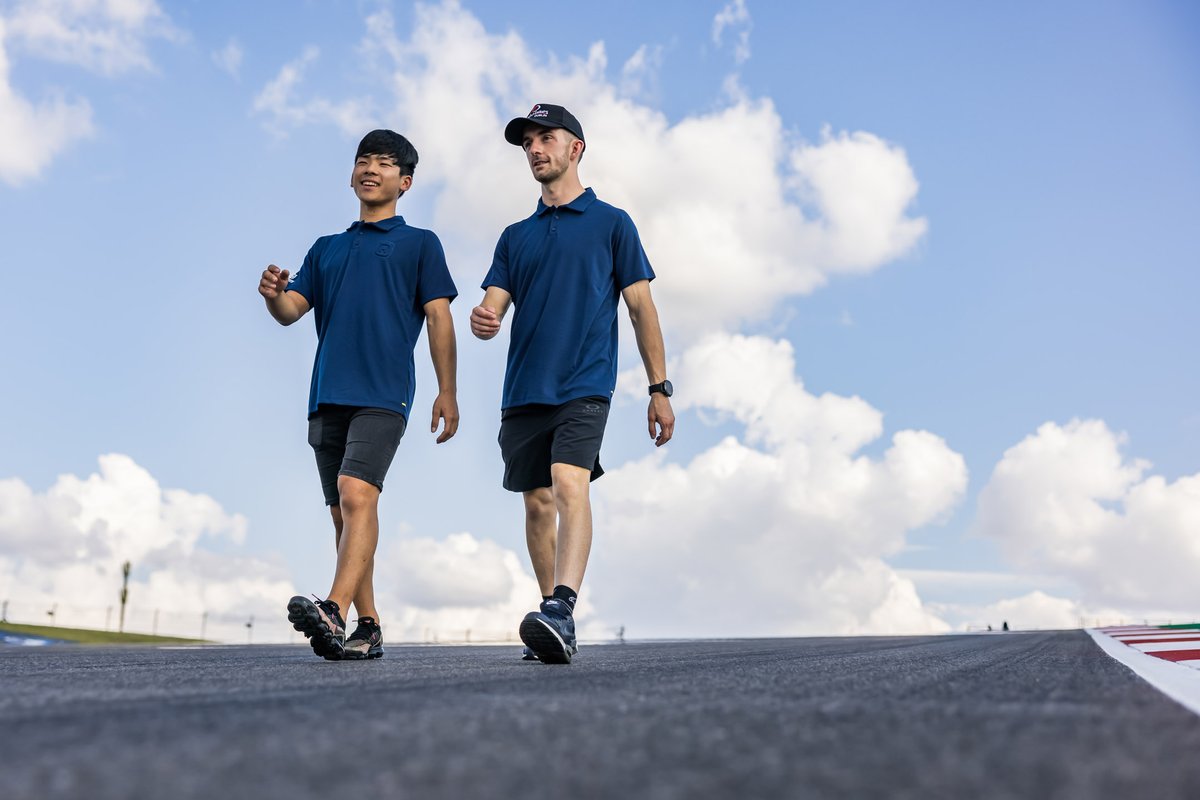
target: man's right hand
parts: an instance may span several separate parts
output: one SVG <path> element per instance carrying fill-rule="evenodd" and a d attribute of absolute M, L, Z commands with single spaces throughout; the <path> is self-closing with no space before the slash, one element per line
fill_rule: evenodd
<path fill-rule="evenodd" d="M 278 266 L 271 264 L 262 274 L 259 287 L 259 292 L 264 298 L 271 300 L 283 295 L 287 290 L 290 278 L 289 271 L 285 269 L 281 270 Z"/>
<path fill-rule="evenodd" d="M 495 337 L 500 330 L 501 326 L 500 320 L 494 310 L 481 305 L 474 308 L 471 313 L 470 322 L 471 331 L 478 338 L 485 340 Z"/>

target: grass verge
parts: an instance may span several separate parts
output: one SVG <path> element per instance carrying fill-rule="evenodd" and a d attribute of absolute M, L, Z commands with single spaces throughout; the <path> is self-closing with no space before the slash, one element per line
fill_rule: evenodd
<path fill-rule="evenodd" d="M 46 638 L 81 644 L 203 644 L 205 640 L 130 633 L 124 633 L 87 629 L 79 629 L 51 626 L 26 625 L 10 623 L 0 623 L 0 633 L 9 633 L 17 635 Z"/>

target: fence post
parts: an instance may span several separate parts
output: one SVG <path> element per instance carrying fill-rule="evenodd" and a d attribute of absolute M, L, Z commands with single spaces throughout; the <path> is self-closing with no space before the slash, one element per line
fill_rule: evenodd
<path fill-rule="evenodd" d="M 121 604 L 119 622 L 119 632 L 123 633 L 124 627 L 125 613 L 128 594 L 128 580 L 131 568 L 131 564 L 128 560 L 123 563 L 122 569 L 123 575 L 123 582 L 120 594 L 120 602 Z"/>

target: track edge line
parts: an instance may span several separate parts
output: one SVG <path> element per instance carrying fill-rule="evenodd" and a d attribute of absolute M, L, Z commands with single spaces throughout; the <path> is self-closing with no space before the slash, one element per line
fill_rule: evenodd
<path fill-rule="evenodd" d="M 1200 715 L 1200 671 L 1148 655 L 1112 638 L 1106 634 L 1089 627 L 1086 631 L 1103 651 L 1164 694 L 1190 711 Z"/>

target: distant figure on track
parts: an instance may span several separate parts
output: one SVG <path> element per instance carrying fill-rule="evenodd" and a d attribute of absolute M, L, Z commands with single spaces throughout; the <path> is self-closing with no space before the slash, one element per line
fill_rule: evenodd
<path fill-rule="evenodd" d="M 315 452 L 323 493 L 333 519 L 337 556 L 334 580 L 326 599 L 313 602 L 297 595 L 288 604 L 288 620 L 308 638 L 315 653 L 329 660 L 375 658 L 383 656 L 382 634 L 373 591 L 374 556 L 379 535 L 378 504 L 383 482 L 406 427 L 415 391 L 414 349 L 423 323 L 427 324 L 430 352 L 439 387 L 432 411 L 431 432 L 443 423 L 439 445 L 455 435 L 459 422 L 456 388 L 456 344 L 449 304 L 457 295 L 439 239 L 430 231 L 409 227 L 396 212 L 397 200 L 411 187 L 418 154 L 407 138 L 387 129 L 368 132 L 358 147 L 350 184 L 360 203 L 359 219 L 344 232 L 318 238 L 294 276 L 272 264 L 262 274 L 259 289 L 273 318 L 288 326 L 314 308 L 318 340 L 308 407 L 308 439 Z M 346 640 L 343 612 L 353 603 L 358 614 L 356 630 Z"/>
<path fill-rule="evenodd" d="M 472 333 L 480 339 L 494 338 L 511 303 L 514 309 L 503 394 L 499 441 L 505 466 L 503 484 L 507 490 L 523 493 L 528 550 L 543 598 L 539 610 L 528 613 L 519 628 L 527 659 L 566 664 L 577 651 L 573 612 L 590 552 L 593 533 L 588 483 L 603 474 L 599 454 L 617 373 L 618 305 L 624 297 L 649 382 L 648 430 L 658 447 L 671 440 L 675 423 L 658 314 L 649 290 L 653 273 L 629 214 L 600 200 L 580 183 L 578 167 L 586 145 L 580 122 L 562 106 L 541 104 L 506 125 L 505 140 L 523 148 L 534 179 L 542 185 L 535 214 L 506 228 L 498 241 L 492 265 L 482 285 L 486 295 L 471 316 Z"/>

